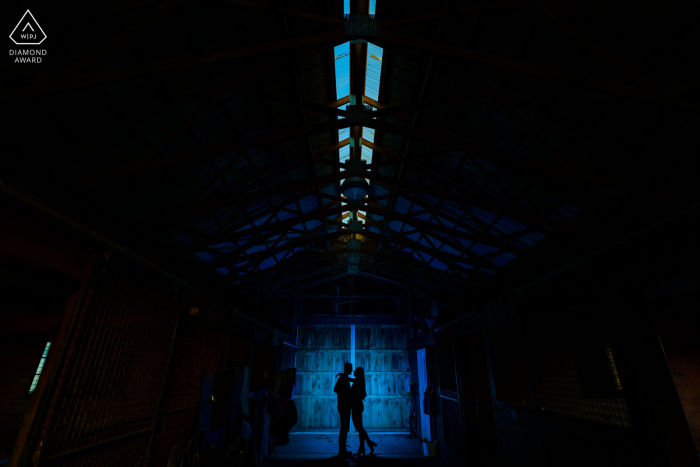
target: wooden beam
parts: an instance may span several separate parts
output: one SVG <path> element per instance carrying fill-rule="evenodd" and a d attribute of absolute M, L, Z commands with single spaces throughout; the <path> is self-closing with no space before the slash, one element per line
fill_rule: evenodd
<path fill-rule="evenodd" d="M 634 70 L 617 57 L 613 55 L 610 51 L 596 43 L 557 13 L 546 2 L 540 1 L 536 5 L 537 9 L 555 24 L 577 39 L 580 43 L 606 61 L 614 68 L 623 74 L 643 88 L 652 89 L 656 87 L 652 83 L 638 72 Z"/>
<path fill-rule="evenodd" d="M 363 102 L 381 110 L 388 109 L 389 107 L 367 96 L 363 96 Z M 396 113 L 392 115 L 408 123 L 412 123 L 413 119 L 409 114 L 405 113 Z"/>
<path fill-rule="evenodd" d="M 173 8 L 178 6 L 179 1 L 175 0 L 168 0 L 158 5 L 147 14 L 138 16 L 139 19 L 98 45 L 82 56 L 76 61 L 59 73 L 59 79 L 69 79 L 74 77 L 101 56 L 102 56 L 115 46 L 132 37 L 137 32 L 147 26 L 157 23 L 156 19 Z"/>
<path fill-rule="evenodd" d="M 501 290 L 501 288 L 496 286 L 492 283 L 491 284 L 482 282 L 475 283 L 473 279 L 456 274 L 450 273 L 427 265 L 416 260 L 410 260 L 385 253 L 361 248 L 359 253 L 381 258 L 393 262 L 407 266 L 439 276 L 448 277 L 473 286 L 484 288 L 488 290 Z"/>
<path fill-rule="evenodd" d="M 326 299 L 344 298 L 373 299 L 406 299 L 406 294 L 365 294 L 367 295 L 359 294 L 302 294 L 301 298 Z M 274 298 L 292 298 L 292 295 L 287 293 L 276 293 L 271 296 Z M 426 294 L 425 298 L 429 298 L 430 296 Z"/>
<path fill-rule="evenodd" d="M 478 288 L 464 288 L 460 286 L 460 288 L 452 287 L 449 285 L 420 277 L 421 278 L 414 278 L 410 281 L 415 285 L 422 285 L 431 290 L 436 289 L 442 290 L 460 296 L 468 296 L 477 299 L 483 299 L 493 295 L 493 291 L 486 289 L 481 290 Z M 380 272 L 382 274 L 400 279 L 405 279 L 405 272 L 399 273 L 395 271 L 385 269 Z"/>
<path fill-rule="evenodd" d="M 336 182 L 346 177 L 343 173 L 338 172 L 317 178 L 279 185 L 268 189 L 248 191 L 249 189 L 233 192 L 217 199 L 192 206 L 180 206 L 177 211 L 147 218 L 137 219 L 124 227 L 128 231 L 137 228 L 141 228 L 145 225 L 158 225 L 183 220 L 203 212 L 213 211 L 227 207 L 244 205 L 254 200 L 269 198 L 290 192 L 306 191 L 310 194 L 315 194 L 314 186 L 318 184 Z"/>
<path fill-rule="evenodd" d="M 421 24 L 428 22 L 457 19 L 483 14 L 521 8 L 535 5 L 533 0 L 483 5 L 459 9 L 452 11 L 418 15 L 381 21 L 381 29 Z M 234 4 L 257 11 L 280 15 L 291 18 L 313 22 L 331 27 L 343 27 L 344 19 L 276 6 L 278 5 L 246 0 L 221 0 L 222 2 Z M 352 12 L 357 13 L 368 13 L 362 4 Z"/>
<path fill-rule="evenodd" d="M 342 28 L 344 24 L 344 19 L 340 17 L 334 17 L 298 10 L 283 7 L 273 2 L 272 4 L 248 0 L 220 0 L 221 2 L 233 4 L 259 12 L 279 15 L 294 19 L 307 21 L 325 25 L 331 27 L 338 28 Z"/>
<path fill-rule="evenodd" d="M 50 82 L 0 89 L 0 101 L 6 101 L 64 91 L 102 84 L 147 76 L 156 73 L 172 72 L 193 67 L 199 67 L 219 62 L 282 52 L 322 44 L 334 45 L 347 41 L 347 37 L 341 29 L 314 34 L 222 49 L 204 54 L 194 54 L 170 58 L 148 63 L 113 69 L 100 72 L 76 76 L 71 79 L 58 82 Z"/>
<path fill-rule="evenodd" d="M 375 42 L 391 45 L 392 44 L 430 52 L 441 55 L 459 58 L 512 71 L 538 76 L 556 82 L 560 82 L 588 89 L 592 89 L 607 94 L 619 95 L 664 105 L 696 111 L 700 110 L 700 103 L 678 98 L 668 95 L 653 93 L 646 87 L 628 85 L 591 76 L 585 77 L 578 73 L 565 71 L 546 65 L 527 62 L 507 57 L 490 54 L 449 44 L 427 41 L 421 38 L 399 34 L 390 31 L 382 30 L 380 35 Z"/>
<path fill-rule="evenodd" d="M 257 92 L 252 89 L 245 89 L 239 88 L 234 90 L 236 92 L 243 95 L 247 95 L 273 101 L 284 103 L 293 106 L 299 106 L 306 109 L 313 110 L 319 113 L 323 113 L 337 116 L 346 117 L 347 113 L 345 110 L 339 109 L 340 105 L 324 105 L 297 99 L 291 97 L 261 92 Z"/>
<path fill-rule="evenodd" d="M 479 91 L 466 94 L 460 94 L 425 102 L 413 102 L 409 104 L 389 107 L 385 106 L 381 109 L 374 111 L 372 115 L 376 118 L 390 115 L 394 115 L 427 108 L 445 105 L 451 105 L 459 103 L 462 101 L 476 99 L 483 97 L 486 95 L 483 91 Z"/>
<path fill-rule="evenodd" d="M 381 29 L 387 29 L 406 26 L 412 26 L 432 22 L 457 19 L 484 14 L 523 8 L 533 6 L 535 2 L 531 0 L 529 1 L 521 1 L 498 3 L 492 3 L 462 8 L 451 11 L 443 11 L 406 17 L 402 17 L 381 21 Z"/>
<path fill-rule="evenodd" d="M 299 314 L 298 323 L 304 325 L 316 325 L 339 326 L 357 324 L 385 326 L 394 325 L 405 325 L 406 321 L 406 317 L 398 314 L 386 315 L 370 315 L 342 314 L 337 315 L 321 314 Z"/>
<path fill-rule="evenodd" d="M 252 237 L 259 234 L 274 232 L 279 232 L 284 229 L 288 229 L 298 224 L 317 219 L 322 219 L 329 216 L 342 214 L 346 208 L 339 206 L 333 207 L 325 207 L 321 209 L 276 222 L 272 222 L 255 227 L 246 228 L 246 226 L 241 224 L 236 226 L 237 230 L 232 232 L 214 236 L 201 240 L 190 245 L 179 246 L 176 252 L 172 252 L 170 258 L 177 257 L 203 250 L 213 245 L 229 242 L 234 242 L 243 238 Z M 285 201 L 285 205 L 289 204 L 289 201 Z M 260 218 L 259 214 L 253 217 Z M 264 215 L 271 214 L 271 212 Z"/>
<path fill-rule="evenodd" d="M 347 119 L 303 127 L 291 127 L 287 126 L 275 128 L 239 141 L 231 141 L 231 137 L 225 137 L 198 150 L 160 157 L 141 162 L 124 165 L 110 169 L 92 173 L 86 176 L 78 176 L 62 183 L 96 182 L 161 168 L 195 160 L 204 162 L 217 159 L 227 154 L 259 146 L 265 146 L 273 143 L 348 127 Z"/>
<path fill-rule="evenodd" d="M 258 258 L 267 258 L 272 257 L 278 253 L 291 250 L 302 247 L 305 247 L 328 240 L 346 236 L 348 232 L 338 231 L 323 235 L 316 235 L 310 238 L 295 239 L 273 248 L 266 248 L 257 252 L 248 254 L 243 251 L 238 250 L 215 260 L 204 265 L 205 269 L 217 269 L 221 267 L 227 267 L 232 264 L 247 261 Z"/>
<path fill-rule="evenodd" d="M 376 240 L 391 243 L 399 247 L 406 248 L 422 252 L 444 263 L 451 269 L 468 276 L 472 271 L 456 264 L 457 261 L 478 268 L 494 272 L 498 272 L 500 268 L 486 260 L 473 255 L 469 257 L 456 255 L 449 253 L 443 252 L 432 247 L 425 246 L 412 240 L 405 236 L 397 235 L 378 234 L 367 230 L 363 235 Z"/>
<path fill-rule="evenodd" d="M 317 254 L 310 257 L 300 258 L 296 261 L 292 261 L 286 260 L 279 264 L 263 270 L 237 276 L 229 275 L 224 276 L 218 281 L 212 284 L 212 288 L 229 288 L 235 286 L 231 283 L 234 281 L 248 281 L 253 278 L 292 268 L 304 266 L 310 264 L 332 257 L 348 253 L 348 248 L 334 249 L 328 252 Z"/>
<path fill-rule="evenodd" d="M 493 203 L 475 194 L 466 193 L 459 193 L 404 180 L 391 177 L 374 172 L 368 172 L 365 178 L 412 191 L 415 193 L 422 193 L 455 202 L 462 206 L 469 206 L 507 215 L 513 219 L 528 223 L 535 223 L 546 226 L 558 231 L 572 230 L 572 228 L 561 222 L 555 221 L 535 213 L 526 212 Z"/>
<path fill-rule="evenodd" d="M 411 216 L 402 214 L 379 207 L 373 206 L 366 206 L 365 211 L 369 213 L 382 216 L 388 219 L 396 220 L 422 229 L 426 231 L 433 231 L 445 234 L 455 238 L 459 238 L 468 241 L 478 243 L 496 248 L 500 250 L 524 252 L 522 248 L 516 247 L 493 238 L 478 234 L 476 234 L 454 228 L 445 227 L 437 223 L 421 220 Z M 435 216 L 440 214 L 435 213 L 430 213 Z M 397 196 L 402 196 L 398 193 Z"/>

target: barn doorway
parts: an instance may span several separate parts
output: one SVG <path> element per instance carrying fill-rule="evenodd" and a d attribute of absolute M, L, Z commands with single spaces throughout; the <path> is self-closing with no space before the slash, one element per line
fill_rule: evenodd
<path fill-rule="evenodd" d="M 354 368 L 361 366 L 365 369 L 367 397 L 364 401 L 363 423 L 368 432 L 409 433 L 408 417 L 410 409 L 409 398 L 407 394 L 410 380 L 407 327 L 396 325 L 348 325 L 322 326 L 304 325 L 299 327 L 298 339 L 297 378 L 295 395 L 299 416 L 299 423 L 293 428 L 294 432 L 320 433 L 339 432 L 340 422 L 336 406 L 337 400 L 333 390 L 336 374 L 343 371 L 344 362 L 352 362 Z"/>

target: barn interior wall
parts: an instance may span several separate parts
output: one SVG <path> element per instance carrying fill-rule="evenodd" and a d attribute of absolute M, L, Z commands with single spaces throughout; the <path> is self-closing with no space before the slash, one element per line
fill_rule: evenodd
<path fill-rule="evenodd" d="M 420 439 L 422 431 L 420 405 L 420 397 L 423 397 L 419 390 L 418 367 L 416 349 L 413 345 L 409 345 L 409 350 L 408 355 L 410 375 L 410 380 L 411 402 L 409 406 L 409 418 L 411 414 L 410 410 L 415 412 L 415 424 L 412 433 L 416 435 Z"/>
<path fill-rule="evenodd" d="M 496 451 L 503 465 L 575 465 L 617 459 L 643 464 L 668 458 L 673 450 L 687 454 L 684 437 L 693 441 L 695 462 L 700 442 L 700 346 L 696 335 L 700 284 L 696 247 L 678 244 L 663 253 L 646 255 L 644 260 L 628 261 L 625 252 L 603 266 L 592 267 L 552 285 L 540 287 L 520 296 L 485 303 L 477 319 L 458 323 L 437 334 L 431 331 L 418 334 L 411 340 L 407 355 L 411 379 L 416 385 L 415 350 L 436 345 L 435 338 L 448 332 L 460 338 L 454 350 L 458 387 L 457 395 L 466 450 L 461 453 L 449 446 L 443 404 L 436 421 L 436 436 L 444 459 L 455 465 L 495 462 Z M 61 320 L 85 270 L 89 254 L 98 251 L 36 221 L 26 222 L 15 212 L 6 213 L 6 222 L 0 223 L 1 286 L 2 378 L 5 383 L 2 418 L 7 421 L 0 430 L 0 451 L 9 454 L 31 400 L 25 393 L 48 335 Z M 290 336 L 229 313 L 228 305 L 214 297 L 207 297 L 204 316 L 178 331 L 163 399 L 151 450 L 151 465 L 166 465 L 169 452 L 192 418 L 198 380 L 194 375 L 223 370 L 230 355 L 251 355 L 254 340 L 275 347 Z M 585 329 L 610 329 L 611 352 L 619 366 L 625 396 L 597 397 L 587 412 L 581 409 L 582 397 L 561 388 L 582 385 L 580 369 L 575 359 L 557 359 L 556 350 L 565 347 L 565 338 Z M 265 383 L 248 394 L 259 459 L 268 452 L 267 420 L 262 399 L 269 394 Z M 253 340 L 231 338 L 231 328 L 247 325 Z M 671 413 L 679 407 L 677 418 L 645 417 L 639 413 L 659 411 Z M 644 382 L 667 379 L 672 386 L 657 385 L 646 391 Z M 511 347 L 493 349 L 500 333 Z M 645 439 L 633 436 L 628 426 L 641 426 Z M 648 360 L 633 355 L 637 345 L 644 347 Z M 663 347 L 661 355 L 653 347 L 657 334 Z M 647 405 L 649 399 L 666 401 L 666 405 Z M 395 419 L 407 421 L 407 414 L 400 409 Z M 600 316 L 615 316 L 613 322 L 600 322 Z M 631 322 L 645 326 L 636 335 Z M 663 432 L 675 433 L 675 441 L 664 438 Z M 572 330 L 572 322 L 589 326 Z M 505 360 L 518 369 L 502 368 Z M 660 355 L 661 361 L 642 369 Z M 607 268 L 602 281 L 597 270 Z M 396 314 L 403 309 L 394 299 Z"/>
<path fill-rule="evenodd" d="M 278 345 L 281 340 L 288 340 L 288 336 L 275 329 L 268 329 L 235 314 L 219 309 L 226 304 L 215 297 L 207 295 L 201 317 L 185 317 L 185 326 L 181 327 L 176 338 L 173 353 L 173 363 L 169 371 L 157 426 L 162 427 L 152 441 L 150 465 L 157 467 L 167 465 L 170 453 L 181 438 L 190 435 L 197 416 L 198 396 L 202 377 L 219 371 L 232 370 L 239 366 L 251 367 L 247 381 L 244 411 L 248 416 L 255 437 L 254 441 L 258 462 L 269 452 L 269 439 L 268 435 L 269 419 L 263 399 L 270 396 L 270 388 L 277 363 Z M 218 307 L 212 311 L 212 306 Z"/>
<path fill-rule="evenodd" d="M 3 388 L 0 401 L 0 456 L 10 457 L 27 414 L 37 393 L 29 394 L 29 390 L 47 342 L 55 338 L 66 308 L 73 302 L 88 262 L 91 248 L 78 242 L 67 233 L 44 221 L 34 218 L 8 202 L 0 203 L 0 378 Z"/>
<path fill-rule="evenodd" d="M 3 421 L 0 428 L 0 453 L 8 458 L 12 455 L 21 426 L 29 426 L 34 418 L 31 408 L 42 396 L 38 392 L 46 382 L 47 368 L 55 363 L 54 349 L 61 343 L 53 342 L 37 392 L 31 395 L 28 391 L 47 342 L 57 336 L 57 328 L 78 303 L 78 289 L 88 270 L 90 254 L 101 254 L 101 249 L 51 221 L 30 215 L 8 203 L 2 206 L 0 229 L 0 360 L 0 369 L 3 385 L 0 417 Z M 195 415 L 194 408 L 202 374 L 224 370 L 229 355 L 234 363 L 249 365 L 249 361 L 237 361 L 235 357 L 252 352 L 242 347 L 252 346 L 252 339 L 234 339 L 229 343 L 231 329 L 248 330 L 247 336 L 276 347 L 280 340 L 290 341 L 291 337 L 274 328 L 263 326 L 230 312 L 230 305 L 216 296 L 207 295 L 184 300 L 202 306 L 202 315 L 197 317 L 184 316 L 175 340 L 172 362 L 165 381 L 154 381 L 155 386 L 165 383 L 161 406 L 154 428 L 148 465 L 166 465 L 170 452 Z M 260 415 L 261 425 L 252 420 L 258 435 L 259 458 L 267 453 L 266 417 L 264 404 L 256 404 L 267 392 L 263 389 L 251 393 L 251 409 Z M 119 456 L 119 449 L 131 449 L 128 442 L 121 447 L 111 447 L 106 456 Z M 144 457 L 149 450 L 147 435 L 142 452 Z M 270 365 L 273 371 L 276 364 L 274 360 Z M 139 450 L 144 443 L 139 440 Z"/>
<path fill-rule="evenodd" d="M 408 420 L 410 413 L 410 402 L 407 394 L 411 375 L 406 325 L 359 325 L 355 326 L 355 368 L 361 367 L 365 370 L 367 397 L 364 402 L 363 423 L 366 429 L 372 431 L 408 431 Z M 351 362 L 351 325 L 337 326 L 304 325 L 300 327 L 296 397 L 300 420 L 294 431 L 338 431 L 340 424 L 336 406 L 336 396 L 333 391 L 336 373 L 343 371 L 344 362 Z"/>
<path fill-rule="evenodd" d="M 2 384 L 0 395 L 0 458 L 11 455 L 26 412 L 30 407 L 32 396 L 29 392 L 47 342 L 54 341 L 65 307 L 69 301 L 69 297 L 77 290 L 79 282 L 40 269 L 34 266 L 0 256 L 0 380 Z"/>
<path fill-rule="evenodd" d="M 639 256 L 639 245 L 629 245 L 606 259 L 515 296 L 482 304 L 476 319 L 466 319 L 439 332 L 457 332 L 463 342 L 477 335 L 485 337 L 480 345 L 460 350 L 459 367 L 463 401 L 469 400 L 468 380 L 474 399 L 486 398 L 488 385 L 493 384 L 492 407 L 473 416 L 464 410 L 466 458 L 458 457 L 445 438 L 445 416 L 443 406 L 437 418 L 438 440 L 444 459 L 453 465 L 475 464 L 478 457 L 468 450 L 481 449 L 480 458 L 484 465 L 495 465 L 484 438 L 493 432 L 501 465 L 621 465 L 662 465 L 678 461 L 697 466 L 699 351 L 696 337 L 698 296 L 697 248 L 677 242 L 660 253 Z M 600 358 L 607 352 L 614 362 L 622 390 L 603 385 Z M 411 342 L 411 350 L 423 347 L 432 330 L 416 336 Z M 489 371 L 478 372 L 474 354 L 484 352 Z M 659 237 L 653 240 L 670 243 L 670 238 Z M 484 413 L 492 426 L 484 427 Z M 470 430 L 469 423 L 480 429 Z"/>
<path fill-rule="evenodd" d="M 700 452 L 700 341 L 697 337 L 699 322 L 696 312 L 700 306 L 700 272 L 692 272 L 688 271 L 653 283 L 645 290 L 645 296 L 655 314 L 657 328 L 667 360 L 697 451 Z"/>

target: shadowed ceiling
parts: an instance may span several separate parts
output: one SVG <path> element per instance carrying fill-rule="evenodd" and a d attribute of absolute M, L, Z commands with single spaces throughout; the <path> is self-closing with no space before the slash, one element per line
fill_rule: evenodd
<path fill-rule="evenodd" d="M 285 294 L 295 285 L 334 293 L 354 281 L 354 291 L 398 291 L 411 284 L 419 294 L 482 300 L 542 276 L 698 202 L 698 111 L 700 107 L 698 12 L 693 2 L 671 1 L 656 4 L 625 1 L 546 2 L 376 0 L 371 2 L 210 0 L 124 3 L 71 12 L 63 22 L 49 19 L 59 13 L 55 5 L 33 12 L 47 35 L 45 61 L 39 65 L 3 65 L 0 95 L 3 152 L 0 179 L 162 266 L 224 295 L 237 296 L 253 292 Z M 367 194 L 359 209 L 350 209 L 340 185 L 355 160 L 366 160 Z M 364 122 L 348 114 L 350 104 L 367 104 L 371 112 Z M 346 28 L 345 13 L 354 14 L 356 28 Z"/>

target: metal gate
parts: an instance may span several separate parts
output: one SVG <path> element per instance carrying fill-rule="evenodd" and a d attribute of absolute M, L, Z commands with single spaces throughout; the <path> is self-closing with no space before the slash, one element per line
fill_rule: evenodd
<path fill-rule="evenodd" d="M 85 465 L 145 466 L 161 398 L 178 319 L 176 288 L 109 261 L 102 259 L 96 261 L 85 287 L 84 295 L 59 354 L 52 380 L 48 382 L 33 424 L 36 428 L 21 459 L 25 463 L 30 457 L 39 465 L 81 466 Z"/>

